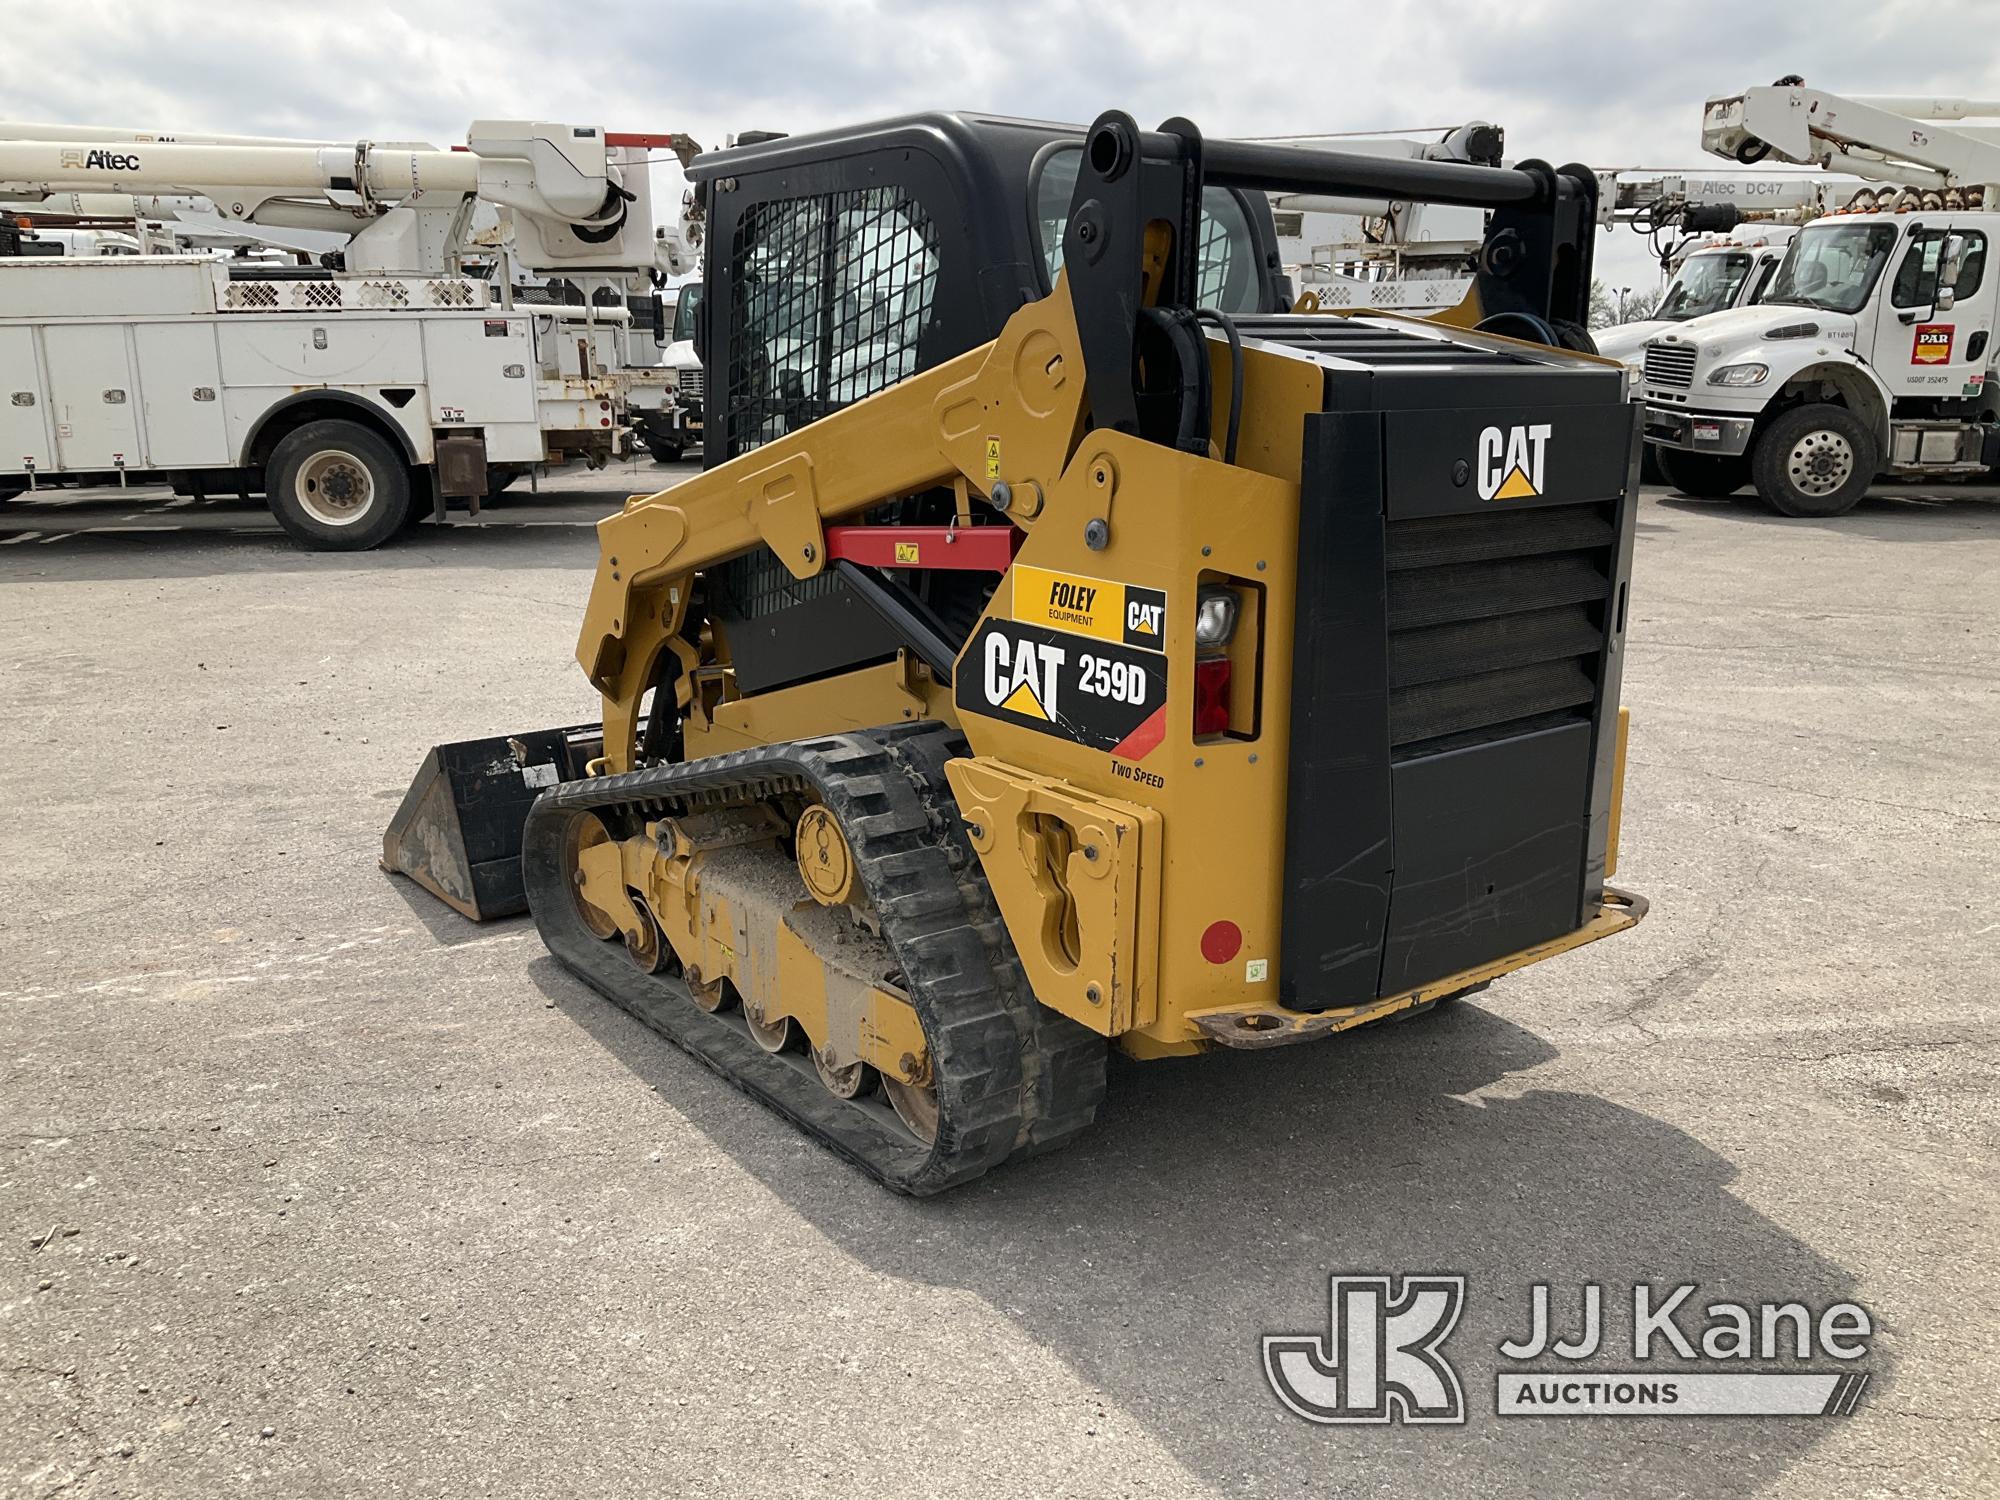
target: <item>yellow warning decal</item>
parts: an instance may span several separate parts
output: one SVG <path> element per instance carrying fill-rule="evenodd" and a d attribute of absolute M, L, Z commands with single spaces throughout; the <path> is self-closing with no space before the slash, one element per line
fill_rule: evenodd
<path fill-rule="evenodd" d="M 1156 651 L 1165 650 L 1164 632 L 1168 598 L 1164 590 L 1018 564 L 1010 570 L 1013 618 L 1018 621 Z"/>
<path fill-rule="evenodd" d="M 985 469 L 986 477 L 989 481 L 998 480 L 1000 476 L 1001 458 L 1001 439 L 996 435 L 991 435 L 986 438 L 985 449 Z"/>
<path fill-rule="evenodd" d="M 895 543 L 894 550 L 895 559 L 898 564 L 919 565 L 921 560 L 919 543 L 913 542 L 904 542 L 900 541 Z"/>
<path fill-rule="evenodd" d="M 1497 500 L 1503 500 L 1536 497 L 1539 493 L 1522 468 L 1516 466 L 1509 473 L 1492 497 Z"/>

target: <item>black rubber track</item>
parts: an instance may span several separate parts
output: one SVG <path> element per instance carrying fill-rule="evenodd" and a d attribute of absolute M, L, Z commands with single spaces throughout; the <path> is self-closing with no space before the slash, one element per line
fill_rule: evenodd
<path fill-rule="evenodd" d="M 964 833 L 942 770 L 944 761 L 967 750 L 947 726 L 926 722 L 775 745 L 553 787 L 536 800 L 524 829 L 523 872 L 530 908 L 550 952 L 598 991 L 893 1189 L 922 1196 L 971 1180 L 1011 1157 L 1061 1144 L 1090 1123 L 1103 1090 L 1104 1039 L 1034 1002 Z M 618 945 L 592 937 L 577 914 L 565 852 L 571 822 L 586 812 L 606 817 L 616 834 L 629 821 L 803 792 L 832 810 L 854 852 L 858 882 L 878 917 L 928 1041 L 942 1118 L 935 1145 L 925 1147 L 878 1107 L 838 1100 L 807 1069 L 758 1048 L 734 1018 L 697 1009 L 677 975 L 641 975 Z"/>

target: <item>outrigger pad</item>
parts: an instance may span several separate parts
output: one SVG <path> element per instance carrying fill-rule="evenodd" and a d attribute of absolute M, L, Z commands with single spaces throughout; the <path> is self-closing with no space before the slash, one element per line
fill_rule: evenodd
<path fill-rule="evenodd" d="M 381 868 L 406 875 L 465 916 L 478 922 L 527 911 L 521 871 L 522 830 L 530 806 L 546 787 L 585 778 L 588 763 L 602 754 L 602 728 L 589 725 L 443 744 L 430 750 L 385 833 Z"/>

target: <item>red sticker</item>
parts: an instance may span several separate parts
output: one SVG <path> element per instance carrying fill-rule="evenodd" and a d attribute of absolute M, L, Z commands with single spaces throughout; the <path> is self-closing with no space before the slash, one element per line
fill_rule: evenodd
<path fill-rule="evenodd" d="M 1955 324 L 1923 324 L 1916 327 L 1911 360 L 1912 364 L 1937 364 L 1951 362 Z"/>
<path fill-rule="evenodd" d="M 1220 920 L 1211 924 L 1204 932 L 1200 940 L 1200 948 L 1204 957 L 1212 964 L 1224 964 L 1234 958 L 1241 949 L 1243 940 L 1241 931 L 1237 924 L 1228 920 Z"/>

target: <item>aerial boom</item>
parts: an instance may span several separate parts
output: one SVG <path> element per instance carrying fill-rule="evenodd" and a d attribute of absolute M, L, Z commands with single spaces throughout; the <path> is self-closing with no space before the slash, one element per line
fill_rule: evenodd
<path fill-rule="evenodd" d="M 1849 98 L 1796 84 L 1751 88 L 1738 95 L 1712 97 L 1704 109 L 1702 136 L 1704 150 L 1749 166 L 1770 158 L 1929 189 L 1979 190 L 1984 195 L 2000 194 L 2000 129 L 1956 123 L 1971 118 L 2000 115 L 2000 103 L 1959 99 Z"/>
<path fill-rule="evenodd" d="M 353 270 L 444 270 L 465 245 L 471 206 L 479 200 L 509 211 L 515 220 L 518 263 L 536 273 L 647 268 L 655 259 L 645 152 L 662 145 L 687 161 L 699 149 L 684 135 L 622 135 L 546 122 L 480 121 L 470 127 L 466 149 L 440 150 L 421 144 L 287 142 L 244 137 L 159 139 L 136 132 L 0 124 L 0 196 L 32 200 L 77 193 L 184 194 L 210 198 L 221 217 L 235 222 L 331 231 L 353 236 L 347 262 Z M 62 133 L 39 139 L 21 138 L 30 129 Z"/>

